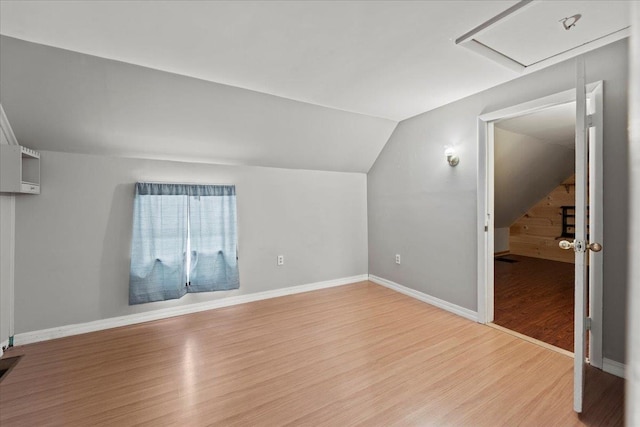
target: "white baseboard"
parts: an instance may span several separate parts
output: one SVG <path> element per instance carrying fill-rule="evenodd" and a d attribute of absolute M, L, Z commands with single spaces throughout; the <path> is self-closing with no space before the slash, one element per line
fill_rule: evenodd
<path fill-rule="evenodd" d="M 369 274 L 369 280 L 373 282 L 414 298 L 450 312 L 473 321 L 478 322 L 478 316 L 477 312 L 468 309 L 421 292 L 382 278 Z"/>
<path fill-rule="evenodd" d="M 9 341 L 8 339 L 0 343 L 0 357 L 2 357 L 4 353 L 4 349 L 8 347 L 9 343 Z"/>
<path fill-rule="evenodd" d="M 610 359 L 604 358 L 603 361 L 603 371 L 619 377 L 621 378 L 625 378 L 626 365 L 624 364 Z"/>
<path fill-rule="evenodd" d="M 374 275 L 369 275 L 369 280 L 373 282 L 422 301 L 463 317 L 478 322 L 478 316 L 476 312 L 440 299 L 421 292 L 396 283 L 386 279 L 380 278 Z M 603 358 L 603 371 L 625 379 L 625 372 L 626 368 L 625 364 L 609 359 Z"/>
<path fill-rule="evenodd" d="M 14 340 L 14 345 L 22 345 L 59 338 L 118 327 L 151 321 L 219 308 L 272 298 L 306 292 L 349 284 L 368 280 L 369 275 L 361 275 L 301 285 L 244 295 L 240 295 L 204 302 L 134 314 L 93 321 L 79 324 L 67 325 L 48 329 L 16 334 Z"/>

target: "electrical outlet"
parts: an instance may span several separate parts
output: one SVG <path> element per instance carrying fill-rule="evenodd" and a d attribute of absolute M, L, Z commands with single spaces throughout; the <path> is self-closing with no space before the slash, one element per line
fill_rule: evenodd
<path fill-rule="evenodd" d="M 277 258 L 277 265 L 280 266 L 284 265 L 284 256 L 282 255 L 278 255 Z"/>
<path fill-rule="evenodd" d="M 396 264 L 401 264 L 401 256 L 398 254 L 395 255 L 395 260 Z"/>

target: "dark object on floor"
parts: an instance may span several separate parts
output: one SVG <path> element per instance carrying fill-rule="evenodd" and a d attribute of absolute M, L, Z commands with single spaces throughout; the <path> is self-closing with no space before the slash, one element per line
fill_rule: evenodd
<path fill-rule="evenodd" d="M 13 356 L 15 357 L 10 357 L 2 359 L 0 359 L 0 382 L 6 377 L 13 368 L 19 361 L 22 356 Z"/>
<path fill-rule="evenodd" d="M 518 260 L 502 257 L 497 257 L 496 256 L 495 261 L 499 261 L 509 263 L 517 263 L 518 261 Z"/>

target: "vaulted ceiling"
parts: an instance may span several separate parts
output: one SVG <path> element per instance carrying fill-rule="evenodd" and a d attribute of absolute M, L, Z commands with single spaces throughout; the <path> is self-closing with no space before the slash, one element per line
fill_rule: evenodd
<path fill-rule="evenodd" d="M 514 1 L 272 1 L 213 2 L 169 1 L 1 1 L 0 6 L 0 98 L 20 143 L 39 149 L 182 160 L 358 172 L 367 172 L 393 131 L 397 122 L 517 77 L 519 74 L 455 44 L 454 39 L 518 2 Z M 595 2 L 557 2 L 565 5 Z M 628 2 L 600 2 L 623 5 Z"/>

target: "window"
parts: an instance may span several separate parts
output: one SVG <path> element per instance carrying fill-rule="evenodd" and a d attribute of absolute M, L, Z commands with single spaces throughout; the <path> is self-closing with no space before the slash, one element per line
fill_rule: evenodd
<path fill-rule="evenodd" d="M 219 185 L 198 185 L 143 183 L 136 183 L 134 204 L 130 278 L 130 304 L 134 304 L 180 298 L 188 292 L 203 292 L 234 289 L 239 288 L 239 279 L 237 259 L 237 231 L 235 186 Z"/>

